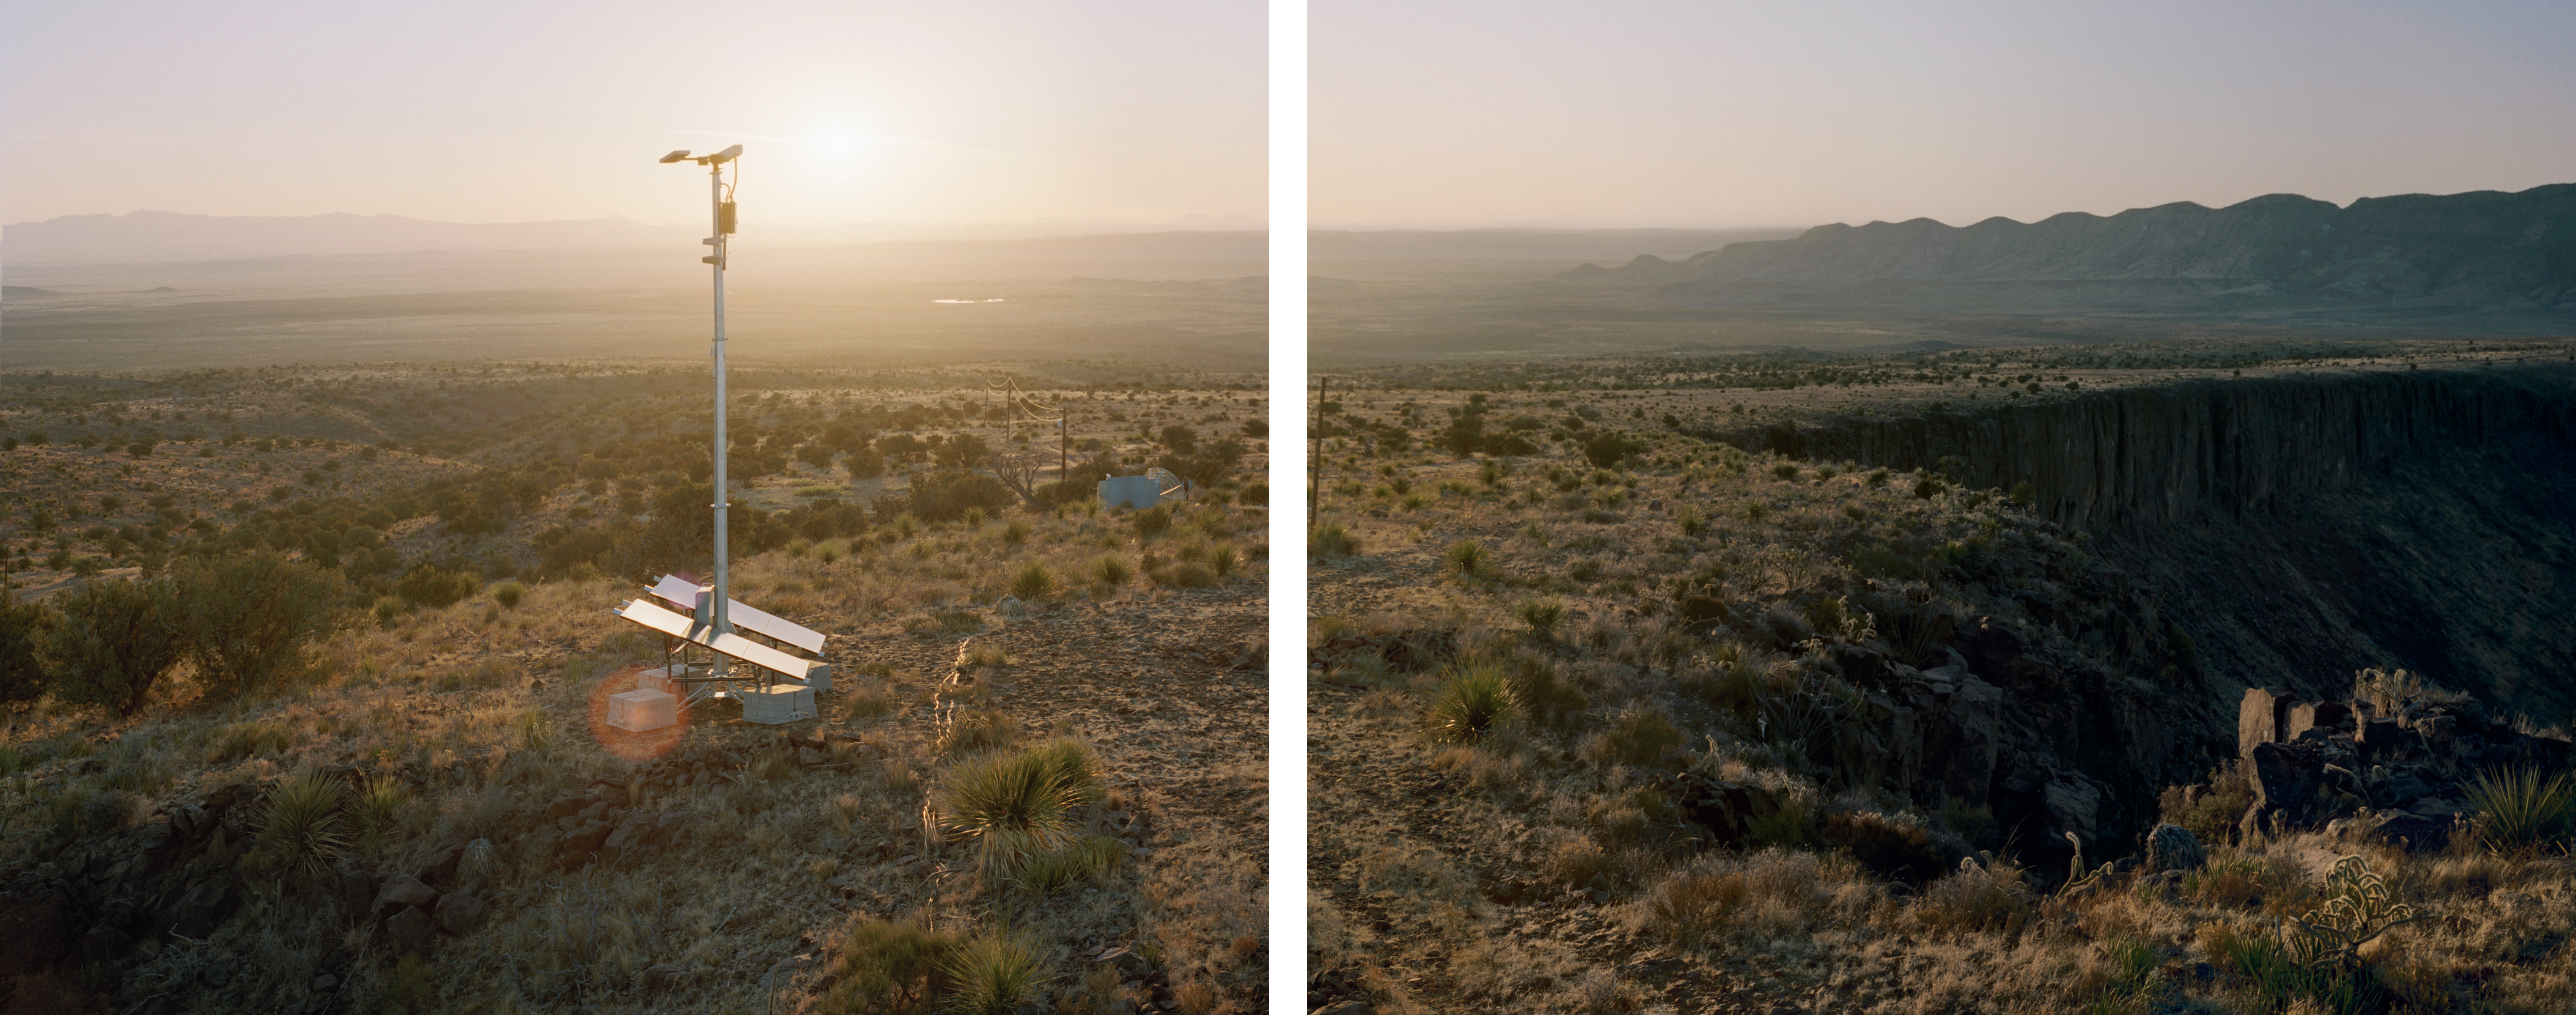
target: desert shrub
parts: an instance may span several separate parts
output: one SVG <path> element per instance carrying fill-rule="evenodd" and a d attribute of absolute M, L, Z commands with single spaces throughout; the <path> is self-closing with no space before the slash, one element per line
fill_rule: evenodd
<path fill-rule="evenodd" d="M 493 591 L 494 600 L 503 608 L 514 609 L 523 601 L 528 590 L 524 584 L 510 580 L 499 585 Z"/>
<path fill-rule="evenodd" d="M 1168 566 L 1154 569 L 1148 574 L 1156 584 L 1166 587 L 1191 589 L 1214 587 L 1218 582 L 1215 573 L 1202 564 L 1190 562 L 1180 562 Z"/>
<path fill-rule="evenodd" d="M 215 731 L 210 737 L 206 754 L 208 764 L 220 764 L 236 759 L 280 753 L 293 744 L 295 737 L 293 730 L 285 724 L 271 721 L 250 721 L 230 724 Z"/>
<path fill-rule="evenodd" d="M 1095 882 L 1106 876 L 1126 850 L 1124 844 L 1109 836 L 1091 835 L 1073 840 L 1057 849 L 1029 857 L 1022 863 L 1017 879 L 1024 887 L 1043 893 L 1084 882 Z"/>
<path fill-rule="evenodd" d="M 0 702 L 31 700 L 42 696 L 48 688 L 46 669 L 39 656 L 39 648 L 57 620 L 57 615 L 42 603 L 21 603 L 5 582 L 0 582 Z"/>
<path fill-rule="evenodd" d="M 1069 791 L 1076 805 L 1087 805 L 1098 801 L 1105 795 L 1097 775 L 1097 766 L 1087 747 L 1080 741 L 1068 737 L 1056 739 L 1030 749 L 1030 754 L 1048 769 L 1057 783 Z"/>
<path fill-rule="evenodd" d="M 433 996 L 432 969 L 428 961 L 417 954 L 405 954 L 377 980 L 376 993 L 384 1011 L 412 1015 L 428 1009 Z"/>
<path fill-rule="evenodd" d="M 995 752 L 973 756 L 957 763 L 947 773 L 938 799 L 942 820 L 952 833 L 974 839 L 978 845 L 978 871 L 990 880 L 1014 878 L 1027 858 L 1062 847 L 1070 827 L 1069 810 L 1079 803 L 1080 790 L 1065 783 L 1053 758 L 1041 752 Z"/>
<path fill-rule="evenodd" d="M 422 607 L 439 608 L 451 605 L 471 595 L 480 584 L 472 574 L 446 571 L 424 562 L 414 567 L 395 583 L 394 592 L 406 601 Z"/>
<path fill-rule="evenodd" d="M 1239 551 L 1231 544 L 1218 544 L 1208 549 L 1205 564 L 1211 572 L 1221 579 L 1230 578 L 1240 566 L 1241 559 Z"/>
<path fill-rule="evenodd" d="M 1619 463 L 1645 449 L 1643 444 L 1615 431 L 1602 430 L 1593 433 L 1582 441 L 1582 452 L 1586 460 L 1596 468 L 1607 469 L 1616 467 Z"/>
<path fill-rule="evenodd" d="M 2019 864 L 2007 857 L 1982 854 L 1962 860 L 1955 871 L 1925 886 L 1910 909 L 1910 915 L 1922 927 L 1935 935 L 1952 935 L 1990 931 L 2013 931 L 2025 924 L 2037 900 Z"/>
<path fill-rule="evenodd" d="M 1059 583 L 1053 574 L 1042 561 L 1029 561 L 1015 575 L 1010 586 L 1011 594 L 1023 600 L 1035 601 L 1045 599 L 1053 595 Z"/>
<path fill-rule="evenodd" d="M 943 968 L 963 941 L 958 933 L 937 931 L 908 921 L 898 923 L 861 915 L 852 923 L 833 970 L 836 983 L 823 999 L 822 1010 L 833 1015 L 859 1015 L 863 1013 L 914 1013 L 930 1011 L 948 977 Z"/>
<path fill-rule="evenodd" d="M 1141 539 L 1150 539 L 1161 535 L 1170 529 L 1172 522 L 1172 513 L 1169 507 L 1159 505 L 1153 508 L 1138 512 L 1131 518 L 1131 526 Z"/>
<path fill-rule="evenodd" d="M 1039 972 L 1037 959 L 1032 949 L 997 930 L 966 941 L 950 952 L 941 965 L 952 991 L 942 1008 L 953 1015 L 1013 1015 L 1030 997 Z"/>
<path fill-rule="evenodd" d="M 1008 745 L 1017 736 L 1018 724 L 1005 714 L 995 709 L 976 709 L 961 712 L 940 728 L 934 744 L 942 754 L 961 754 L 992 750 Z"/>
<path fill-rule="evenodd" d="M 2218 844 L 2232 841 L 2241 817 L 2254 801 L 2242 760 L 2229 760 L 2212 770 L 2206 786 L 2168 788 L 2159 796 L 2159 811 L 2162 822 L 2177 825 L 2189 831 L 2204 844 Z"/>
<path fill-rule="evenodd" d="M 1682 734 L 1661 714 L 1641 709 L 1632 709 L 1621 714 L 1607 727 L 1585 740 L 1580 753 L 1584 758 L 1597 764 L 1655 765 L 1663 761 L 1683 742 Z"/>
<path fill-rule="evenodd" d="M 1773 465 L 1770 470 L 1771 474 L 1781 480 L 1795 480 L 1800 474 L 1800 468 L 1795 462 L 1783 461 Z"/>
<path fill-rule="evenodd" d="M 991 476 L 957 470 L 943 470 L 914 476 L 904 503 L 907 512 L 927 521 L 958 521 L 971 509 L 979 509 L 989 514 L 997 512 L 1018 502 L 1018 496 L 1003 482 Z"/>
<path fill-rule="evenodd" d="M 1481 741 L 1500 725 L 1522 716 L 1522 708 L 1510 680 L 1500 666 L 1484 661 L 1473 661 L 1455 666 L 1441 686 L 1427 712 L 1426 720 L 1431 736 L 1438 741 L 1470 743 Z"/>
<path fill-rule="evenodd" d="M 1792 934 L 1852 913 L 1845 903 L 1861 899 L 1843 891 L 1857 880 L 1849 860 L 1809 853 L 1770 849 L 1745 856 L 1706 854 L 1652 886 L 1629 915 L 1629 923 L 1652 934 L 1683 944 L 1696 943 L 1729 932 L 1762 936 Z"/>
<path fill-rule="evenodd" d="M 1845 811 L 1828 814 L 1821 822 L 1820 833 L 1825 840 L 1846 850 L 1862 867 L 1878 877 L 1920 885 L 1944 874 L 1946 865 L 1941 851 L 1932 841 L 1930 830 L 1921 819 L 1909 814 L 1892 814 L 1873 811 Z"/>
<path fill-rule="evenodd" d="M 1134 579 L 1134 571 L 1128 561 L 1116 554 L 1107 554 L 1096 559 L 1091 566 L 1090 572 L 1093 579 L 1102 584 L 1113 588 L 1122 587 Z"/>
<path fill-rule="evenodd" d="M 168 582 L 95 580 L 82 584 L 60 598 L 61 618 L 43 641 L 42 655 L 56 695 L 67 702 L 104 705 L 121 715 L 130 715 L 141 706 L 154 684 L 183 656 L 186 646 L 181 642 L 173 591 Z"/>
<path fill-rule="evenodd" d="M 2508 853 L 2534 851 L 2553 845 L 2565 848 L 2576 835 L 2576 780 L 2563 773 L 2545 777 L 2529 767 L 2485 771 L 2469 788 L 2467 797 L 2475 816 L 2477 834 L 2482 844 L 2492 850 Z"/>
<path fill-rule="evenodd" d="M 2330 1012 L 2348 1013 L 2360 1010 L 2366 981 L 2352 970 L 2317 966 L 2301 960 L 2275 931 L 2246 929 L 2220 922 L 2201 932 L 2201 943 L 2215 968 L 2245 980 L 2253 999 L 2253 1011 L 2279 1011 L 2301 1000 Z"/>
<path fill-rule="evenodd" d="M 358 830 L 358 844 L 361 849 L 373 850 L 381 844 L 383 836 L 410 802 L 410 794 L 401 780 L 391 775 L 381 775 L 369 780 L 347 809 Z"/>
<path fill-rule="evenodd" d="M 2261 896 L 2264 886 L 2264 871 L 2261 862 L 2241 856 L 2224 859 L 2212 859 L 2199 868 L 2185 873 L 2182 886 L 2183 894 L 2206 904 L 2230 908 L 2240 908 L 2250 904 Z"/>
<path fill-rule="evenodd" d="M 207 697 L 222 700 L 301 673 L 308 663 L 307 646 L 347 622 L 347 589 L 337 574 L 266 550 L 182 563 L 173 572 L 174 603 L 180 631 Z"/>
<path fill-rule="evenodd" d="M 1004 544 L 1016 546 L 1025 543 L 1032 531 L 1025 521 L 1015 519 L 1004 525 L 998 536 Z"/>
<path fill-rule="evenodd" d="M 308 769 L 289 777 L 269 792 L 257 835 L 261 847 L 268 851 L 270 860 L 299 875 L 312 878 L 328 870 L 332 861 L 347 853 L 349 841 L 342 812 L 347 796 L 345 785 L 325 773 Z"/>
<path fill-rule="evenodd" d="M 853 720 L 861 720 L 878 718 L 892 713 L 896 707 L 896 700 L 893 694 L 884 687 L 870 686 L 856 689 L 845 698 L 843 707 L 846 715 Z"/>
<path fill-rule="evenodd" d="M 1458 542 L 1447 549 L 1444 555 L 1444 562 L 1449 571 L 1463 577 L 1473 577 L 1482 573 L 1490 564 L 1490 557 L 1482 546 L 1471 540 Z"/>
<path fill-rule="evenodd" d="M 1324 520 L 1316 523 L 1310 530 L 1309 545 L 1316 555 L 1327 557 L 1340 557 L 1359 553 L 1360 541 L 1347 525 L 1337 520 Z"/>
<path fill-rule="evenodd" d="M 1525 601 L 1516 608 L 1517 615 L 1530 629 L 1534 636 L 1544 641 L 1553 641 L 1558 628 L 1567 617 L 1568 609 L 1562 600 L 1546 598 Z"/>
<path fill-rule="evenodd" d="M 1540 656 L 1524 654 L 1515 657 L 1511 662 L 1510 679 L 1514 697 L 1525 714 L 1534 721 L 1547 726 L 1560 726 L 1589 707 L 1590 701 L 1581 689 L 1562 679 L 1555 664 Z"/>

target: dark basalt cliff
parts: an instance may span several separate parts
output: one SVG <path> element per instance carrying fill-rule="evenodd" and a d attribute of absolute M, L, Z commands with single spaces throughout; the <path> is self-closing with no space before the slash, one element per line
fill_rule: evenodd
<path fill-rule="evenodd" d="M 1926 304 L 2049 307 L 2102 306 L 2196 307 L 2214 310 L 2323 305 L 2399 306 L 2411 309 L 2576 311 L 2576 184 L 2556 184 L 2523 191 L 2361 198 L 2345 208 L 2295 195 L 2268 195 L 2215 210 L 2186 201 L 2103 216 L 2069 212 L 2030 224 L 1997 217 L 1958 228 L 1928 219 L 1817 227 L 1794 239 L 1736 243 L 1677 262 L 1643 256 L 1616 270 L 1569 273 L 1565 281 L 1601 285 L 1647 285 L 1667 300 L 1712 306 L 1826 303 L 1848 307 Z"/>
<path fill-rule="evenodd" d="M 1990 786 L 1999 817 L 2054 815 L 2047 827 L 2126 833 L 2144 829 L 2157 787 L 2190 778 L 2181 771 L 2233 753 L 2237 702 L 2247 688 L 2271 687 L 2305 700 L 2341 700 L 2362 668 L 2407 669 L 2475 699 L 2477 720 L 2501 728 L 2566 727 L 2576 704 L 2576 518 L 2576 365 L 2507 365 L 2490 368 L 2313 374 L 2072 394 L 1982 414 L 1937 411 L 1910 418 L 1860 418 L 1699 433 L 1753 450 L 1947 474 L 1968 488 L 2010 490 L 2024 483 L 2037 511 L 2083 536 L 2092 563 L 2069 573 L 1973 567 L 1946 576 L 1978 601 L 2012 600 L 2028 618 L 2011 626 L 1965 620 L 1952 640 L 1961 686 L 1997 688 L 1992 722 L 1916 707 L 1918 729 L 1994 729 L 1993 766 L 1966 775 L 1965 783 Z M 2193 663 L 2154 675 L 2160 661 L 2189 657 Z"/>

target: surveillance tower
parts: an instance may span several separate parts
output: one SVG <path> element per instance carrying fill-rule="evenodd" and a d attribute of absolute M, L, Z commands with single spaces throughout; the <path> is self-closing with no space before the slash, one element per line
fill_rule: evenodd
<path fill-rule="evenodd" d="M 734 162 L 736 183 L 741 145 L 734 145 L 715 153 L 696 157 L 686 150 L 673 151 L 658 160 L 664 164 L 691 162 L 710 168 L 712 233 L 701 242 L 713 250 L 702 262 L 713 266 L 713 340 L 714 394 L 713 417 L 713 581 L 698 615 L 717 635 L 733 632 L 727 608 L 729 595 L 727 505 L 729 498 L 726 462 L 727 451 L 724 286 L 728 237 L 736 231 L 736 205 L 732 197 L 733 186 L 726 182 L 724 166 Z M 727 658 L 720 654 L 714 656 L 712 676 L 727 676 Z"/>

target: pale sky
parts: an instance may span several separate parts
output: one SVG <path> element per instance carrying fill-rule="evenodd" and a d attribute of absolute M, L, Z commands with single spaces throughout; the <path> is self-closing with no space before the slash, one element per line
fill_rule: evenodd
<path fill-rule="evenodd" d="M 653 162 L 667 150 L 747 146 L 740 193 L 744 224 L 1006 223 L 1053 219 L 1165 222 L 1187 215 L 1262 217 L 1265 205 L 1265 10 L 1259 0 L 979 0 L 975 2 L 337 2 L 157 0 L 0 1 L 0 222 L 145 209 L 226 215 L 394 214 L 441 221 L 498 222 L 625 216 L 649 223 L 703 221 L 704 173 Z"/>
<path fill-rule="evenodd" d="M 2517 189 L 2576 180 L 2576 3 L 2161 2 L 1821 2 L 1751 4 L 1682 0 L 1312 0 L 1312 221 L 1342 227 L 1577 226 L 1755 227 L 1932 217 L 1960 226 L 1997 214 L 2027 221 L 2065 210 L 2105 214 L 2184 199 L 2215 206 L 2282 191 L 2343 203 L 2362 196 Z"/>

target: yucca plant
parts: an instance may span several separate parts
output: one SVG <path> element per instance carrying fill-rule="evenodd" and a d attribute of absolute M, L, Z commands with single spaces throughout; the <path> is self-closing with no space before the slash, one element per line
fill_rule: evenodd
<path fill-rule="evenodd" d="M 1036 752 L 991 752 L 969 757 L 950 768 L 938 804 L 945 824 L 953 832 L 978 841 L 978 873 L 993 881 L 1014 877 L 1025 858 L 1061 847 L 1071 826 L 1068 811 L 1079 803 L 1079 791 L 1065 784 L 1051 758 Z"/>
<path fill-rule="evenodd" d="M 1112 554 L 1100 556 L 1094 562 L 1091 569 L 1092 577 L 1101 584 L 1113 588 L 1123 587 L 1133 580 L 1134 568 L 1122 557 Z"/>
<path fill-rule="evenodd" d="M 1103 790 L 1096 772 L 1096 766 L 1086 745 L 1079 741 L 1066 736 L 1030 749 L 1029 753 L 1045 765 L 1059 784 L 1071 793 L 1071 798 L 1076 805 L 1088 805 L 1101 799 Z"/>
<path fill-rule="evenodd" d="M 1023 521 L 1014 519 L 1001 530 L 1000 537 L 1005 544 L 1012 545 L 1019 545 L 1025 542 L 1031 534 L 1031 528 Z"/>
<path fill-rule="evenodd" d="M 2482 774 L 2469 790 L 2466 798 L 2477 815 L 2478 834 L 2489 849 L 2501 852 L 2531 851 L 2554 845 L 2564 849 L 2576 828 L 2576 784 L 2565 773 L 2544 778 L 2538 771 L 2527 768 L 2491 770 Z"/>
<path fill-rule="evenodd" d="M 1044 893 L 1085 881 L 1095 880 L 1106 874 L 1125 851 L 1125 846 L 1116 839 L 1101 835 L 1090 835 L 1070 842 L 1060 849 L 1026 858 L 1017 879 L 1025 888 Z"/>
<path fill-rule="evenodd" d="M 1217 544 L 1207 550 L 1206 563 L 1207 568 L 1220 578 L 1230 578 L 1240 565 L 1239 551 L 1231 544 Z"/>
<path fill-rule="evenodd" d="M 289 777 L 270 791 L 257 836 L 291 871 L 313 877 L 327 870 L 331 862 L 346 854 L 349 843 L 342 811 L 348 794 L 342 783 L 319 771 L 306 770 Z"/>
<path fill-rule="evenodd" d="M 1006 926 L 962 943 L 948 954 L 941 966 L 949 982 L 949 992 L 943 1000 L 942 1009 L 952 1015 L 1011 1015 L 1028 1001 L 1038 968 L 1036 957 L 1028 947 L 1010 937 Z"/>
<path fill-rule="evenodd" d="M 1481 741 L 1497 727 L 1519 716 L 1523 711 L 1508 677 L 1500 666 L 1484 661 L 1473 661 L 1457 667 L 1440 688 L 1427 716 L 1433 738 L 1444 741 L 1471 743 Z"/>
<path fill-rule="evenodd" d="M 381 845 L 384 833 L 410 801 L 408 789 L 399 779 L 391 775 L 380 775 L 368 781 L 348 809 L 358 828 L 360 849 L 371 851 Z"/>
<path fill-rule="evenodd" d="M 1017 572 L 1010 586 L 1011 594 L 1025 601 L 1039 601 L 1051 596 L 1057 588 L 1057 579 L 1042 561 L 1030 561 Z"/>
<path fill-rule="evenodd" d="M 1543 640 L 1553 640 L 1557 629 L 1567 617 L 1568 609 L 1565 603 L 1560 600 L 1549 598 L 1525 601 L 1518 606 L 1517 611 L 1520 618 L 1528 625 L 1535 636 Z"/>
<path fill-rule="evenodd" d="M 1360 543 L 1358 539 L 1344 523 L 1336 520 L 1326 520 L 1316 523 L 1310 530 L 1309 546 L 1318 556 L 1335 557 L 1352 555 L 1359 551 Z"/>
<path fill-rule="evenodd" d="M 1449 547 L 1445 554 L 1445 563 L 1450 571 L 1464 577 L 1473 577 L 1482 573 L 1490 563 L 1488 554 L 1481 545 L 1473 541 L 1461 541 Z"/>

